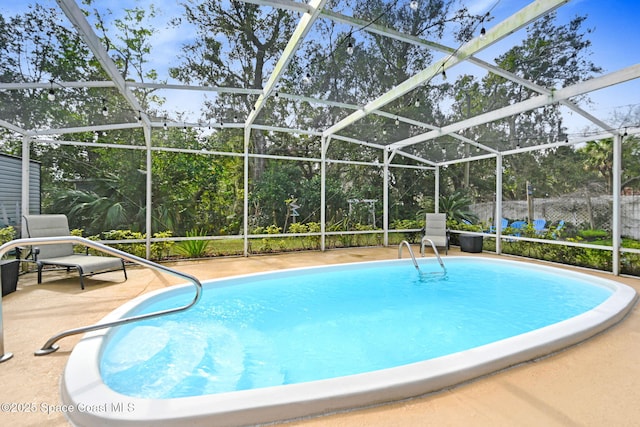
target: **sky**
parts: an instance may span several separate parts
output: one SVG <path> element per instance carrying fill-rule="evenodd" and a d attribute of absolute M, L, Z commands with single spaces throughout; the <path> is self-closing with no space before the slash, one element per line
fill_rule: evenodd
<path fill-rule="evenodd" d="M 572 0 L 557 10 L 558 20 L 566 22 L 578 15 L 587 15 L 586 28 L 594 29 L 590 39 L 592 43 L 590 59 L 607 73 L 640 63 L 640 51 L 637 47 L 637 42 L 640 38 L 640 26 L 637 21 L 640 16 L 640 0 L 617 0 L 613 1 L 593 0 Z M 617 110 L 619 115 L 625 115 L 634 107 L 640 110 L 640 81 L 637 80 L 592 93 L 589 97 L 592 103 L 583 107 L 597 117 L 607 120 Z M 527 5 L 531 1 L 511 0 L 501 0 L 493 10 L 493 14 L 497 16 L 492 22 L 496 23 L 511 13 Z M 570 133 L 579 133 L 591 124 L 573 113 L 565 116 L 565 124 L 570 127 Z M 467 2 L 471 10 L 487 10 L 496 3 L 496 0 L 478 0 Z M 630 117 L 627 124 L 640 125 Z M 492 60 L 484 53 L 478 56 Z M 510 38 L 507 41 L 510 46 L 513 42 Z"/>
<path fill-rule="evenodd" d="M 640 50 L 635 46 L 640 38 L 640 26 L 636 22 L 640 14 L 640 0 L 617 0 L 613 1 L 593 0 L 573 0 L 558 9 L 558 20 L 565 23 L 577 15 L 588 15 L 586 27 L 594 29 L 591 37 L 593 54 L 591 58 L 595 64 L 601 66 L 605 72 L 611 72 L 640 62 Z M 157 30 L 152 39 L 154 61 L 149 65 L 159 71 L 161 77 L 166 77 L 166 71 L 169 66 L 176 65 L 176 59 L 181 47 L 191 37 L 188 27 L 172 28 L 164 24 L 172 17 L 181 14 L 182 8 L 177 0 L 132 0 L 125 3 L 129 6 L 138 5 L 145 8 L 150 2 L 157 6 Z M 584 107 L 590 112 L 603 119 L 611 117 L 614 111 L 623 116 L 634 109 L 640 109 L 640 81 L 635 81 L 590 94 L 593 103 Z M 472 13 L 482 14 L 490 10 L 494 18 L 486 24 L 487 29 L 501 21 L 516 11 L 531 3 L 531 0 L 461 0 L 461 4 L 465 5 Z M 495 58 L 524 37 L 526 31 L 522 30 L 477 55 L 490 63 Z M 26 4 L 32 4 L 33 0 L 18 2 L 14 0 L 0 0 L 0 12 L 4 15 L 10 15 L 26 9 Z M 575 114 L 568 114 L 565 119 L 571 133 L 583 130 L 590 124 Z M 121 10 L 123 2 L 119 0 L 96 0 L 96 4 L 101 8 L 109 8 L 115 12 Z M 457 70 L 446 73 L 454 78 L 456 73 L 468 72 L 468 68 L 461 65 Z M 172 90 L 171 95 L 177 97 L 193 97 L 194 93 L 182 95 Z M 55 0 L 39 0 L 44 4 L 55 7 Z"/>

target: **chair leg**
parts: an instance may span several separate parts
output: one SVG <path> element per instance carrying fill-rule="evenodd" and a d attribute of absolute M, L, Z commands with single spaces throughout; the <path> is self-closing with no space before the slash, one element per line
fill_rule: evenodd
<path fill-rule="evenodd" d="M 83 290 L 85 289 L 84 282 L 84 276 L 83 271 L 81 267 L 77 267 L 78 272 L 79 272 L 81 288 Z"/>
<path fill-rule="evenodd" d="M 37 283 L 40 284 L 41 284 L 42 280 L 42 266 L 43 265 L 39 264 L 37 266 Z"/>
<path fill-rule="evenodd" d="M 126 267 L 123 259 L 122 262 L 122 266 L 125 279 L 125 282 L 128 278 L 127 276 Z"/>

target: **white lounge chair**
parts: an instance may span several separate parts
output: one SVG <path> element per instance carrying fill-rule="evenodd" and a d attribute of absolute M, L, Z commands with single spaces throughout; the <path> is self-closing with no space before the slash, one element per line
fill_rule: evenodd
<path fill-rule="evenodd" d="M 436 247 L 445 247 L 445 254 L 448 254 L 449 240 L 449 234 L 446 225 L 446 213 L 426 213 L 425 233 L 421 245 L 423 252 L 427 240 L 431 240 Z"/>
<path fill-rule="evenodd" d="M 43 245 L 32 249 L 33 259 L 37 266 L 37 283 L 42 283 L 42 268 L 46 265 L 53 265 L 67 267 L 68 272 L 72 267 L 79 271 L 81 288 L 85 289 L 83 277 L 113 271 L 122 270 L 127 281 L 127 275 L 124 260 L 115 257 L 105 256 L 95 256 L 86 254 L 74 253 L 73 244 L 69 243 Z M 71 235 L 69 229 L 67 216 L 59 214 L 50 215 L 34 215 L 24 216 L 25 226 L 29 238 L 50 237 L 67 237 Z"/>

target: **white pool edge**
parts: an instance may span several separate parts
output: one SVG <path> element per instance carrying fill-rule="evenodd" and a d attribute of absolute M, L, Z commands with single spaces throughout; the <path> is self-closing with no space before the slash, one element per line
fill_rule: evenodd
<path fill-rule="evenodd" d="M 102 341 L 109 331 L 103 330 L 87 334 L 75 347 L 70 356 L 61 381 L 62 403 L 70 408 L 67 415 L 71 424 L 85 426 L 141 426 L 145 425 L 162 426 L 238 426 L 262 424 L 363 407 L 415 397 L 456 385 L 511 366 L 541 357 L 578 343 L 616 324 L 631 310 L 638 296 L 633 288 L 611 280 L 590 276 L 594 282 L 613 289 L 614 293 L 604 302 L 592 310 L 570 319 L 527 333 L 462 352 L 404 366 L 350 376 L 298 384 L 194 397 L 170 399 L 144 399 L 126 396 L 113 391 L 103 383 L 99 369 Z M 156 293 L 152 293 L 131 301 L 105 317 L 105 321 L 121 317 L 135 305 Z M 586 275 L 562 270 L 568 274 Z"/>

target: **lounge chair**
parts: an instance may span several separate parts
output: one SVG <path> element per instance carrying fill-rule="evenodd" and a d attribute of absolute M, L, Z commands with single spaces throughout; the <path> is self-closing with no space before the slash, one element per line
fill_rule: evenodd
<path fill-rule="evenodd" d="M 81 289 L 85 289 L 83 277 L 106 272 L 122 270 L 126 281 L 127 277 L 124 260 L 115 257 L 103 256 L 96 256 L 85 254 L 74 253 L 73 244 L 68 243 L 53 244 L 32 248 L 33 260 L 37 266 L 37 283 L 42 283 L 42 268 L 46 265 L 53 265 L 66 267 L 68 272 L 71 268 L 77 269 L 80 276 Z M 26 231 L 30 238 L 49 237 L 67 237 L 71 235 L 69 230 L 68 221 L 65 215 L 53 214 L 55 215 L 38 215 L 24 216 Z"/>
<path fill-rule="evenodd" d="M 445 247 L 445 254 L 448 254 L 449 240 L 449 234 L 446 225 L 446 214 L 442 213 L 427 213 L 426 216 L 425 233 L 421 243 L 422 252 L 424 253 L 424 248 L 426 245 L 426 239 L 431 240 L 436 247 Z"/>

